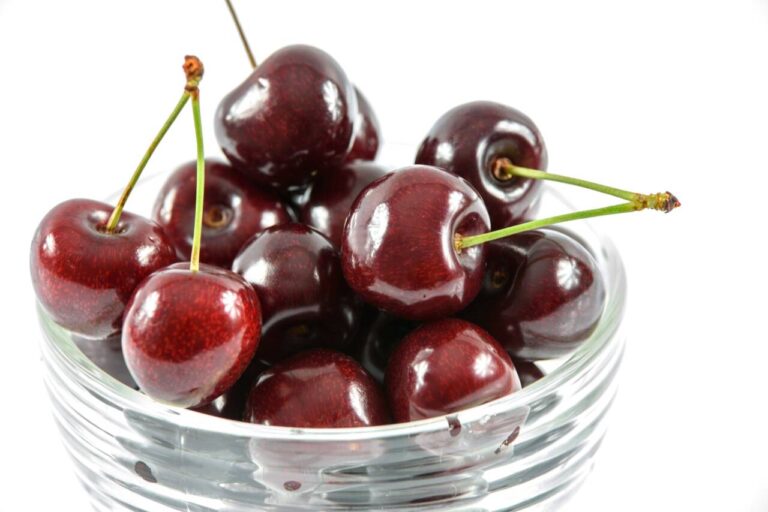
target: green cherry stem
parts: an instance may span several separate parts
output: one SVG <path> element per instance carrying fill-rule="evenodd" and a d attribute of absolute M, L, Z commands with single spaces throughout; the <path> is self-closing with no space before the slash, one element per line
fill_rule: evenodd
<path fill-rule="evenodd" d="M 644 195 L 584 180 L 514 165 L 508 158 L 497 158 L 492 165 L 492 171 L 495 177 L 501 181 L 507 181 L 516 177 L 543 180 L 564 183 L 599 192 L 629 201 L 637 201 Z"/>
<path fill-rule="evenodd" d="M 199 271 L 200 263 L 200 250 L 202 234 L 203 207 L 204 203 L 205 171 L 204 151 L 199 99 L 199 91 L 196 85 L 191 92 L 190 91 L 196 139 L 197 155 L 196 193 L 194 227 L 191 257 L 190 260 L 190 269 L 193 273 Z M 202 77 L 202 64 L 199 71 Z"/>
<path fill-rule="evenodd" d="M 639 198 L 628 202 L 606 207 L 569 213 L 528 222 L 477 235 L 465 237 L 459 234 L 455 234 L 454 245 L 457 252 L 469 247 L 499 239 L 523 232 L 551 225 L 570 221 L 637 211 L 648 209 L 658 210 L 668 213 L 681 205 L 675 196 L 668 192 L 653 194 L 639 194 Z"/>
<path fill-rule="evenodd" d="M 252 52 L 249 44 L 245 35 L 236 12 L 230 0 L 225 0 L 240 37 L 242 43 L 245 50 L 250 63 L 253 69 L 257 68 L 257 64 Z"/>
<path fill-rule="evenodd" d="M 189 86 L 194 82 L 194 87 L 198 83 L 200 78 L 190 77 L 189 67 L 188 59 L 196 59 L 196 57 L 187 56 L 183 67 L 187 77 L 187 81 L 184 92 L 169 116 L 149 146 L 134 172 L 130 180 L 121 195 L 107 222 L 105 229 L 107 233 L 114 233 L 117 228 L 119 221 L 125 205 L 132 191 L 139 179 L 144 169 L 158 146 L 171 126 L 174 122 L 190 98 Z"/>

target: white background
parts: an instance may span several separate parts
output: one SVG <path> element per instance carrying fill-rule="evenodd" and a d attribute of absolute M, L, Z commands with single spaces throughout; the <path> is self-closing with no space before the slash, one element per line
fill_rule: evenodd
<path fill-rule="evenodd" d="M 571 511 L 661 510 L 768 511 L 768 333 L 768 288 L 765 234 L 768 158 L 768 1 L 709 0 L 437 2 L 236 1 L 236 5 L 259 60 L 285 44 L 300 42 L 316 45 L 333 54 L 373 103 L 388 141 L 417 144 L 440 113 L 467 100 L 490 99 L 516 106 L 537 121 L 549 146 L 550 170 L 645 192 L 673 190 L 684 206 L 668 216 L 652 212 L 598 220 L 596 226 L 613 237 L 624 255 L 629 277 L 629 343 L 609 430 L 592 475 L 567 510 Z M 75 0 L 39 2 L 0 0 L 0 202 L 2 214 L 2 330 L 0 378 L 3 400 L 0 416 L 0 510 L 84 510 L 88 507 L 54 428 L 42 384 L 33 297 L 28 276 L 28 245 L 38 220 L 55 203 L 73 197 L 102 198 L 122 186 L 182 90 L 182 55 L 196 52 L 206 64 L 202 103 L 208 154 L 218 153 L 211 123 L 217 101 L 248 74 L 249 67 L 223 1 L 184 0 L 104 2 Z M 191 116 L 186 110 L 150 164 L 150 172 L 171 168 L 195 155 Z M 613 200 L 590 194 L 585 200 L 598 206 Z"/>

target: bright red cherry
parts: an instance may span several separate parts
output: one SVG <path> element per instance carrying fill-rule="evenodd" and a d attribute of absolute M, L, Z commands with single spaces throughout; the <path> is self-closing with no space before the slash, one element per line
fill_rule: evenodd
<path fill-rule="evenodd" d="M 476 191 L 464 180 L 434 167 L 415 165 L 398 170 L 372 183 L 362 191 L 353 204 L 345 225 L 342 242 L 342 262 L 345 277 L 352 288 L 366 301 L 397 316 L 413 320 L 435 319 L 453 314 L 464 308 L 480 290 L 484 265 L 484 244 L 470 247 L 457 252 L 455 248 L 456 235 L 467 236 L 488 232 L 490 225 L 487 211 Z"/>
<path fill-rule="evenodd" d="M 377 118 L 369 102 L 356 86 L 355 89 L 358 108 L 358 115 L 355 123 L 352 148 L 345 159 L 346 163 L 356 160 L 373 161 L 378 153 L 381 138 L 380 126 Z"/>
<path fill-rule="evenodd" d="M 238 251 L 249 238 L 271 226 L 291 221 L 291 217 L 286 208 L 274 192 L 253 185 L 226 163 L 213 160 L 205 160 L 205 193 L 200 261 L 228 269 Z M 192 161 L 183 165 L 171 174 L 160 192 L 154 206 L 152 217 L 164 230 L 172 240 L 180 259 L 188 258 L 192 247 L 196 190 L 196 162 Z"/>
<path fill-rule="evenodd" d="M 233 270 L 244 277 L 255 289 L 260 299 L 263 317 L 262 337 L 257 357 L 271 363 L 308 348 L 323 347 L 342 350 L 350 346 L 358 325 L 359 302 L 344 281 L 337 251 L 326 237 L 304 224 L 289 223 L 267 229 L 243 247 L 233 264 Z"/>
<path fill-rule="evenodd" d="M 394 420 L 398 422 L 413 421 L 448 414 L 488 402 L 521 389 L 521 383 L 511 359 L 498 342 L 480 327 L 460 319 L 443 319 L 423 325 L 410 333 L 396 348 L 390 359 L 386 374 L 386 390 Z"/>
<path fill-rule="evenodd" d="M 149 396 L 159 401 L 183 407 L 198 407 L 209 403 L 231 388 L 251 362 L 258 345 L 261 323 L 261 317 L 258 297 L 248 283 L 235 273 L 209 265 L 200 265 L 200 271 L 192 272 L 187 263 L 180 263 L 154 273 L 138 286 L 126 310 L 123 328 L 122 347 L 128 368 L 141 389 Z"/>
<path fill-rule="evenodd" d="M 388 171 L 379 165 L 371 162 L 357 161 L 328 169 L 319 176 L 311 186 L 306 200 L 300 209 L 300 221 L 315 228 L 331 240 L 336 247 L 340 247 L 344 224 L 353 203 L 362 189 L 377 179 L 385 175 Z"/>
<path fill-rule="evenodd" d="M 347 156 L 352 143 L 353 123 L 357 115 L 357 102 L 354 89 L 343 70 L 333 58 L 321 50 L 309 46 L 298 45 L 281 48 L 261 63 L 243 83 L 226 96 L 219 105 L 215 118 L 216 136 L 223 151 L 232 164 L 255 181 L 285 189 L 300 187 L 309 183 L 315 174 L 323 169 L 340 163 Z"/>
<path fill-rule="evenodd" d="M 569 353 L 586 340 L 596 327 L 603 311 L 605 300 L 605 286 L 597 264 L 587 249 L 563 230 L 544 229 L 523 233 L 489 243 L 486 276 L 481 293 L 464 315 L 486 329 L 515 357 L 530 360 L 557 358 Z"/>
<path fill-rule="evenodd" d="M 61 203 L 48 212 L 39 225 L 32 241 L 30 257 L 30 268 L 33 286 L 39 302 L 57 324 L 85 337 L 104 338 L 119 332 L 125 306 L 137 285 L 151 273 L 177 261 L 176 254 L 168 238 L 158 225 L 140 216 L 124 212 L 115 231 L 107 234 L 105 227 L 114 207 L 104 203 L 85 199 L 75 199 Z"/>
<path fill-rule="evenodd" d="M 493 228 L 497 229 L 518 223 L 534 214 L 540 192 L 541 182 L 537 180 L 515 178 L 509 179 L 494 172 L 494 164 L 497 159 L 508 158 L 514 165 L 546 171 L 547 153 L 542 136 L 532 120 L 515 109 L 493 102 L 479 101 L 458 106 L 444 114 L 431 129 L 418 151 L 415 163 L 437 166 L 468 180 L 481 195 L 490 214 Z"/>
<path fill-rule="evenodd" d="M 374 426 L 388 423 L 390 418 L 384 396 L 378 385 L 353 358 L 340 353 L 323 349 L 316 349 L 298 354 L 275 365 L 261 374 L 250 392 L 246 409 L 246 420 L 255 423 L 276 426 L 287 426 L 301 428 L 337 428 Z"/>

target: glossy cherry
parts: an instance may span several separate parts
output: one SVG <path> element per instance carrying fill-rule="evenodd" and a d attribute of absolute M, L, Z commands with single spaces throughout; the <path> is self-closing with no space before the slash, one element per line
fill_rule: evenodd
<path fill-rule="evenodd" d="M 38 226 L 31 245 L 30 268 L 33 286 L 39 302 L 56 323 L 80 335 L 92 338 L 105 338 L 119 331 L 125 306 L 137 286 L 147 275 L 178 260 L 169 239 L 158 225 L 140 216 L 124 212 L 114 233 L 106 233 L 105 226 L 114 207 L 101 202 L 84 199 L 74 199 L 62 203 L 51 209 Z"/>
<path fill-rule="evenodd" d="M 282 48 L 263 61 L 244 82 L 226 96 L 220 103 L 215 118 L 215 133 L 221 148 L 232 164 L 255 181 L 284 189 L 300 187 L 308 183 L 316 173 L 327 167 L 338 164 L 346 157 L 352 144 L 353 124 L 357 114 L 357 102 L 354 89 L 343 70 L 333 58 L 321 50 L 308 46 L 296 45 Z"/>
<path fill-rule="evenodd" d="M 481 195 L 490 214 L 493 228 L 497 229 L 518 223 L 522 220 L 531 218 L 537 205 L 541 184 L 539 180 L 497 177 L 494 172 L 494 163 L 498 158 L 507 157 L 514 165 L 546 171 L 547 153 L 542 136 L 532 120 L 514 108 L 485 100 L 461 105 L 445 113 L 433 126 L 419 148 L 416 158 L 416 163 L 436 166 L 467 179 Z"/>
<path fill-rule="evenodd" d="M 485 245 L 472 246 L 457 253 L 454 247 L 456 235 L 468 236 L 488 232 L 490 225 L 488 214 L 479 196 L 466 181 L 434 167 L 417 165 L 398 170 L 372 183 L 362 191 L 353 204 L 345 225 L 342 242 L 342 261 L 344 274 L 349 284 L 364 300 L 395 315 L 414 320 L 434 319 L 450 315 L 462 309 L 475 297 L 481 286 L 484 264 Z"/>
<path fill-rule="evenodd" d="M 342 350 L 351 343 L 357 327 L 359 303 L 343 279 L 337 250 L 322 234 L 303 224 L 291 223 L 270 228 L 257 236 L 244 247 L 235 260 L 232 268 L 253 286 L 260 298 L 263 318 L 262 336 L 257 358 L 272 363 L 307 348 L 324 347 Z"/>
<path fill-rule="evenodd" d="M 340 247 L 344 224 L 353 203 L 362 189 L 372 182 L 386 174 L 387 170 L 381 166 L 371 162 L 357 161 L 328 169 L 319 176 L 311 186 L 306 200 L 300 209 L 299 217 L 300 221 L 315 228 L 329 238 L 336 247 Z"/>
<path fill-rule="evenodd" d="M 205 160 L 205 191 L 201 253 L 201 262 L 229 269 L 238 251 L 249 238 L 269 227 L 290 221 L 291 217 L 278 196 L 273 192 L 252 184 L 225 162 L 213 160 Z M 192 247 L 196 190 L 196 162 L 192 161 L 183 165 L 171 174 L 158 195 L 153 211 L 152 217 L 164 230 L 172 240 L 180 259 L 188 258 Z"/>
<path fill-rule="evenodd" d="M 386 390 L 393 418 L 398 422 L 413 421 L 447 414 L 485 403 L 521 389 L 521 383 L 511 359 L 498 342 L 480 327 L 459 319 L 443 319 L 423 325 L 412 332 L 398 345 L 391 357 L 386 374 Z"/>
<path fill-rule="evenodd" d="M 183 407 L 198 407 L 209 403 L 230 389 L 250 364 L 259 342 L 261 318 L 258 296 L 248 283 L 235 273 L 209 265 L 200 265 L 200 271 L 192 272 L 187 263 L 180 263 L 154 273 L 139 285 L 126 310 L 122 336 L 123 351 L 129 370 L 140 387 L 147 395 L 162 402 Z"/>
<path fill-rule="evenodd" d="M 372 322 L 359 337 L 359 344 L 354 354 L 361 364 L 377 382 L 383 383 L 386 368 L 392 353 L 398 344 L 413 330 L 418 327 L 417 323 L 402 319 L 381 311 Z"/>
<path fill-rule="evenodd" d="M 529 360 L 556 358 L 569 353 L 587 339 L 597 325 L 603 311 L 605 300 L 605 289 L 602 277 L 594 259 L 587 249 L 563 230 L 544 229 L 524 233 L 489 243 L 486 276 L 481 294 L 466 312 L 466 317 L 488 330 L 513 356 Z"/>
<path fill-rule="evenodd" d="M 246 421 L 267 425 L 303 428 L 337 428 L 374 426 L 388 423 L 390 418 L 383 393 L 377 384 L 354 359 L 341 353 L 323 349 L 317 349 L 303 352 L 275 365 L 261 374 L 250 392 L 246 409 Z"/>
<path fill-rule="evenodd" d="M 356 160 L 373 161 L 378 153 L 381 138 L 380 126 L 377 118 L 369 102 L 356 86 L 355 91 L 357 100 L 358 114 L 355 123 L 352 148 L 345 158 L 346 163 Z"/>

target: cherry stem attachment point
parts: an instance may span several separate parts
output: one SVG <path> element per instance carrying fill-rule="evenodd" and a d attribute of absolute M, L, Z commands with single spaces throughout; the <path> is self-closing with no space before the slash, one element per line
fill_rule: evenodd
<path fill-rule="evenodd" d="M 637 200 L 606 207 L 569 213 L 528 222 L 477 235 L 465 237 L 457 233 L 454 238 L 454 248 L 458 252 L 466 248 L 517 234 L 523 232 L 569 221 L 584 219 L 623 213 L 627 213 L 649 209 L 658 210 L 667 213 L 680 206 L 680 203 L 675 196 L 668 192 L 643 195 Z"/>
<path fill-rule="evenodd" d="M 196 137 L 197 155 L 196 192 L 194 227 L 192 247 L 190 262 L 190 269 L 193 273 L 199 271 L 200 263 L 200 250 L 202 234 L 205 176 L 205 167 L 202 125 L 200 112 L 199 95 L 199 91 L 196 85 L 191 93 L 193 117 Z M 201 67 L 201 77 L 202 75 L 202 65 Z"/>
<path fill-rule="evenodd" d="M 258 66 L 252 52 L 249 44 L 245 35 L 236 12 L 230 0 L 226 0 L 226 3 L 230 12 L 232 18 L 235 24 L 244 48 L 252 68 L 254 69 Z"/>

